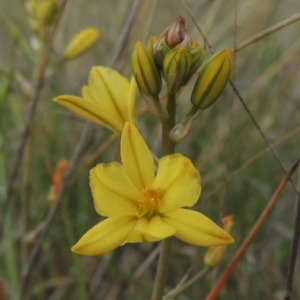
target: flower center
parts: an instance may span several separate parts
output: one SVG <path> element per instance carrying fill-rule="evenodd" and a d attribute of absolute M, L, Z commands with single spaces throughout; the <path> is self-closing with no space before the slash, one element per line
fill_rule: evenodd
<path fill-rule="evenodd" d="M 142 192 L 143 196 L 142 199 L 138 200 L 139 211 L 137 213 L 137 217 L 141 218 L 142 217 L 146 217 L 150 218 L 154 215 L 158 214 L 159 207 L 161 203 L 159 192 L 159 189 L 146 187 L 147 188 L 144 188 Z"/>

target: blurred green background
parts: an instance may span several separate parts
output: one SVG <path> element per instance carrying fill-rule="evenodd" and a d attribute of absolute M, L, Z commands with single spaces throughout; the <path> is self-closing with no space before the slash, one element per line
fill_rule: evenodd
<path fill-rule="evenodd" d="M 87 81 L 91 67 L 97 65 L 111 66 L 117 43 L 134 4 L 139 3 L 131 27 L 113 67 L 129 78 L 131 74 L 130 56 L 136 40 L 146 43 L 150 35 L 158 35 L 181 14 L 186 20 L 186 26 L 195 40 L 203 46 L 202 38 L 180 1 L 79 0 L 68 1 L 54 41 L 49 65 L 24 150 L 23 157 L 8 206 L 1 218 L 0 275 L 0 299 L 19 299 L 21 291 L 21 272 L 25 266 L 50 206 L 47 199 L 53 172 L 58 161 L 64 158 L 70 160 L 86 122 L 52 101 L 54 97 L 64 94 L 81 96 L 81 88 Z M 224 260 L 218 268 L 181 294 L 177 299 L 203 299 L 240 245 L 285 175 L 244 108 L 228 86 L 218 101 L 197 119 L 192 132 L 176 149 L 192 160 L 202 175 L 202 193 L 196 208 L 218 223 L 222 215 L 235 214 L 233 233 L 236 243 L 228 247 Z M 103 257 L 81 257 L 71 253 L 70 248 L 87 230 L 100 220 L 95 211 L 88 183 L 89 171 L 97 162 L 109 162 L 118 159 L 119 141 L 117 137 L 102 151 L 98 150 L 113 134 L 106 129 L 94 124 L 88 134 L 86 144 L 64 194 L 62 202 L 37 259 L 26 291 L 29 299 L 150 299 L 157 261 L 155 259 L 140 276 L 133 275 L 157 244 L 128 244 Z M 261 39 L 234 54 L 233 81 L 262 130 L 272 144 L 276 143 L 275 149 L 287 170 L 299 158 L 300 122 L 300 54 L 299 31 L 300 25 L 298 21 Z M 24 125 L 24 119 L 30 106 L 30 97 L 34 84 L 38 58 L 32 47 L 34 42 L 24 1 L 3 0 L 0 5 L 0 191 L 0 205 L 4 203 L 9 174 Z M 292 185 L 288 184 L 274 209 L 230 277 L 220 294 L 219 299 L 282 299 L 293 233 L 294 215 L 297 198 Z M 234 47 L 259 32 L 300 12 L 298 0 L 199 1 L 187 0 L 186 3 L 198 24 L 215 51 Z M 176 286 L 191 266 L 193 275 L 203 267 L 203 255 L 206 249 L 189 245 L 174 239 L 167 287 L 167 291 Z M 67 43 L 81 29 L 91 26 L 98 28 L 101 33 L 100 39 L 90 51 L 76 59 L 58 66 L 53 65 L 60 58 Z M 146 112 L 139 120 L 139 127 L 149 146 L 155 154 L 160 155 L 160 124 Z M 192 84 L 181 92 L 179 99 L 178 120 L 188 111 Z M 300 270 L 298 261 L 295 270 L 293 300 L 300 296 Z M 137 111 L 144 111 L 144 103 L 139 99 Z M 294 181 L 299 187 L 299 171 L 295 171 Z"/>

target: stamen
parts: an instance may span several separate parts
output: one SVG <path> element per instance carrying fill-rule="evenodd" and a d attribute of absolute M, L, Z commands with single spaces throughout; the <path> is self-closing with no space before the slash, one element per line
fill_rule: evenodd
<path fill-rule="evenodd" d="M 146 187 L 142 192 L 143 194 L 143 198 L 138 201 L 139 209 L 137 216 L 140 218 L 145 216 L 150 218 L 154 215 L 158 214 L 158 210 L 161 203 L 160 197 L 160 193 L 159 189 Z"/>

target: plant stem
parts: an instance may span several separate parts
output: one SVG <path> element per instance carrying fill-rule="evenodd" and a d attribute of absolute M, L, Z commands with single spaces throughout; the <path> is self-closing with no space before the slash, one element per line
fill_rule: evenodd
<path fill-rule="evenodd" d="M 25 145 L 24 153 L 24 167 L 23 178 L 22 201 L 22 239 L 23 237 L 22 246 L 22 253 L 21 255 L 22 265 L 26 265 L 25 264 L 28 258 L 28 253 L 29 249 L 28 245 L 25 241 L 25 237 L 28 232 L 28 230 L 30 226 L 30 205 L 31 207 L 30 198 L 31 187 L 30 183 L 32 166 L 31 167 L 32 146 L 32 142 L 30 137 L 29 137 Z"/>
<path fill-rule="evenodd" d="M 171 238 L 166 238 L 168 239 L 163 240 L 159 258 L 157 271 L 152 295 L 151 300 L 161 300 L 163 295 L 166 281 L 169 261 L 171 249 Z M 162 123 L 162 156 L 167 155 L 174 153 L 175 143 L 169 137 L 169 132 L 171 131 L 175 124 L 176 106 L 175 95 L 168 95 L 167 111 L 169 115 L 169 119 L 163 122 Z"/>
<path fill-rule="evenodd" d="M 175 95 L 168 95 L 167 111 L 169 115 L 169 119 L 165 120 L 167 121 L 162 122 L 162 156 L 167 155 L 174 153 L 175 144 L 176 143 L 169 138 L 169 133 L 172 129 L 174 127 L 175 123 L 176 106 Z"/>
<path fill-rule="evenodd" d="M 292 296 L 294 270 L 296 265 L 298 249 L 299 248 L 300 230 L 300 194 L 298 195 L 297 210 L 295 218 L 294 233 L 292 246 L 289 264 L 286 282 L 285 292 L 284 293 L 284 300 L 290 300 Z"/>
<path fill-rule="evenodd" d="M 80 263 L 79 257 L 73 253 L 72 257 L 73 256 L 75 267 L 77 275 L 79 293 L 80 297 L 80 299 L 85 300 L 89 299 L 89 296 L 85 286 L 85 278 L 83 268 Z M 62 202 L 61 211 L 61 215 L 65 229 L 65 230 L 69 245 L 74 245 L 75 243 L 74 232 L 73 234 L 71 223 L 68 214 L 66 204 L 65 202 Z"/>
<path fill-rule="evenodd" d="M 161 250 L 159 258 L 157 271 L 152 295 L 151 300 L 161 300 L 163 295 L 166 281 L 167 274 L 170 255 L 171 249 L 171 238 L 167 238 L 160 243 L 162 243 L 161 248 Z"/>
<path fill-rule="evenodd" d="M 173 299 L 186 289 L 203 277 L 209 272 L 213 269 L 212 268 L 208 266 L 205 266 L 203 269 L 192 278 L 183 284 L 176 287 L 163 297 L 163 300 L 168 300 Z"/>
<path fill-rule="evenodd" d="M 300 13 L 286 19 L 283 21 L 264 30 L 251 37 L 245 41 L 243 42 L 234 49 L 235 52 L 239 51 L 248 46 L 265 37 L 299 20 L 300 20 Z"/>

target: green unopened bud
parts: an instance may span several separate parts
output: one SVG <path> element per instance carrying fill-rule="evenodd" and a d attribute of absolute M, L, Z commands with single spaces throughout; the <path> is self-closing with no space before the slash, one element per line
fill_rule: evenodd
<path fill-rule="evenodd" d="M 161 90 L 162 84 L 161 77 L 152 57 L 147 48 L 141 42 L 137 42 L 134 49 L 131 60 L 132 70 L 134 76 L 138 87 L 142 97 L 145 101 L 147 106 L 148 111 L 155 117 L 162 121 L 168 119 L 168 114 L 165 108 L 159 101 L 158 95 Z"/>
<path fill-rule="evenodd" d="M 150 36 L 149 40 L 148 38 L 147 48 L 149 52 L 152 57 L 154 56 L 154 45 L 157 40 L 158 40 L 158 36 L 154 35 L 155 36 Z"/>
<path fill-rule="evenodd" d="M 36 11 L 37 19 L 43 24 L 49 25 L 53 24 L 56 18 L 58 9 L 56 0 L 44 0 L 38 3 L 37 4 Z"/>
<path fill-rule="evenodd" d="M 195 42 L 193 42 L 193 43 L 190 50 L 189 50 L 192 56 L 192 60 L 191 67 L 186 77 L 186 81 L 185 84 L 188 82 L 191 77 L 198 69 L 202 63 L 205 56 L 205 52 L 203 51 L 201 46 L 200 46 Z"/>
<path fill-rule="evenodd" d="M 40 32 L 42 28 L 48 25 L 52 25 L 54 22 L 57 16 L 58 11 L 57 0 L 43 0 L 39 1 L 35 0 L 27 0 L 25 3 L 26 9 L 28 12 L 30 17 L 29 20 L 30 26 L 32 31 L 36 33 Z"/>
<path fill-rule="evenodd" d="M 213 55 L 208 61 L 204 67 L 201 71 L 196 81 L 191 97 L 191 101 L 194 106 L 199 109 L 205 109 L 212 105 L 217 99 L 220 95 L 224 89 L 229 79 L 231 71 L 231 54 L 230 50 L 226 49 L 222 51 Z"/>
<path fill-rule="evenodd" d="M 64 51 L 64 58 L 69 60 L 75 58 L 89 50 L 98 40 L 100 35 L 98 29 L 94 28 L 86 28 L 75 35 L 71 40 L 66 47 Z"/>
<path fill-rule="evenodd" d="M 153 59 L 145 45 L 140 42 L 137 42 L 134 49 L 131 60 L 132 70 L 133 74 L 135 78 L 141 94 L 143 98 L 148 96 L 157 97 L 161 89 L 162 83 L 160 74 L 155 64 L 154 63 Z"/>
<path fill-rule="evenodd" d="M 167 53 L 164 59 L 163 64 L 163 72 L 165 79 L 167 83 L 167 89 L 169 94 L 175 94 L 183 84 L 185 80 L 185 78 L 189 71 L 192 63 L 192 57 L 189 51 L 184 48 L 174 48 Z"/>
<path fill-rule="evenodd" d="M 163 37 L 159 38 L 156 36 L 152 36 L 148 41 L 148 49 L 155 63 L 158 68 L 162 69 L 164 57 L 165 57 L 166 53 L 170 51 L 170 49 L 167 45 Z"/>

